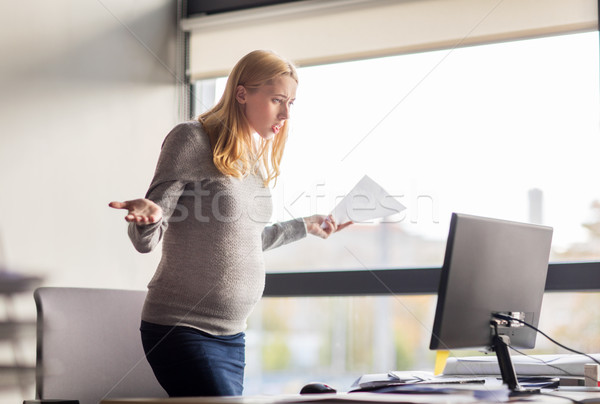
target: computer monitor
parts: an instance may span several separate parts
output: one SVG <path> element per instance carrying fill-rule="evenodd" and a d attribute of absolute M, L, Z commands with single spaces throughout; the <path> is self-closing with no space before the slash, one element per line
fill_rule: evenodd
<path fill-rule="evenodd" d="M 496 352 L 504 382 L 514 391 L 520 390 L 507 347 L 531 348 L 535 346 L 536 332 L 519 321 L 508 321 L 497 318 L 497 314 L 519 319 L 537 327 L 539 320 L 546 280 L 553 229 L 545 226 L 453 213 L 439 285 L 437 304 L 430 346 L 431 350 L 472 349 L 484 349 Z"/>

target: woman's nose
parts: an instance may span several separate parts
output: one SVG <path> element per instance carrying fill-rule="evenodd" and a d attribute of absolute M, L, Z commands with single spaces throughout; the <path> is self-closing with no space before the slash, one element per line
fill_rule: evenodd
<path fill-rule="evenodd" d="M 290 105 L 286 103 L 283 103 L 280 110 L 279 115 L 280 119 L 288 119 L 290 114 Z"/>

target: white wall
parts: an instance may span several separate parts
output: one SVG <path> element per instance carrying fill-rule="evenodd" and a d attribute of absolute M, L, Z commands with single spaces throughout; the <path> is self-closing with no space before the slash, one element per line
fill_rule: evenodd
<path fill-rule="evenodd" d="M 144 288 L 153 272 L 160 254 L 141 255 L 134 250 L 127 237 L 124 215 L 107 207 L 109 201 L 143 196 L 150 181 L 163 138 L 179 119 L 176 68 L 177 1 L 173 0 L 105 0 L 89 1 L 67 0 L 32 0 L 24 2 L 0 2 L 0 236 L 5 264 L 9 270 L 45 276 L 45 285 L 123 288 Z"/>

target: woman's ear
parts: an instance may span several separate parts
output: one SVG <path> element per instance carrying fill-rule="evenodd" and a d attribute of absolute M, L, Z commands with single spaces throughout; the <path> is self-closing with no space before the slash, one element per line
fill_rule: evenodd
<path fill-rule="evenodd" d="M 245 87 L 241 85 L 237 85 L 239 86 L 236 89 L 236 100 L 241 104 L 245 104 L 246 100 L 247 91 Z"/>

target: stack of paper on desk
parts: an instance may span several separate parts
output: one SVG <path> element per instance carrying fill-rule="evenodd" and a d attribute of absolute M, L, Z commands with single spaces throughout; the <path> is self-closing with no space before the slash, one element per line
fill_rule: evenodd
<path fill-rule="evenodd" d="M 524 376 L 579 376 L 584 377 L 584 365 L 593 361 L 584 355 L 569 355 L 546 355 L 524 356 L 511 356 L 512 361 L 517 375 Z M 444 375 L 499 375 L 500 371 L 497 359 L 495 355 L 483 356 L 456 358 L 449 358 L 444 369 Z M 600 354 L 590 354 L 595 359 L 600 361 Z"/>
<path fill-rule="evenodd" d="M 463 388 L 459 385 L 486 385 L 486 387 L 499 387 L 501 384 L 496 377 L 451 376 L 435 376 L 433 373 L 424 371 L 393 371 L 386 374 L 367 374 L 363 375 L 354 382 L 350 390 L 351 392 L 362 391 L 375 391 L 380 392 L 388 387 L 392 387 L 412 385 L 419 385 L 423 386 L 430 385 L 444 385 L 450 388 L 454 387 Z"/>
<path fill-rule="evenodd" d="M 434 378 L 434 376 L 431 372 L 415 371 L 398 371 L 396 372 L 389 372 L 386 374 L 365 374 L 355 381 L 352 386 L 353 389 L 367 389 L 380 387 L 403 383 L 416 383 Z"/>

